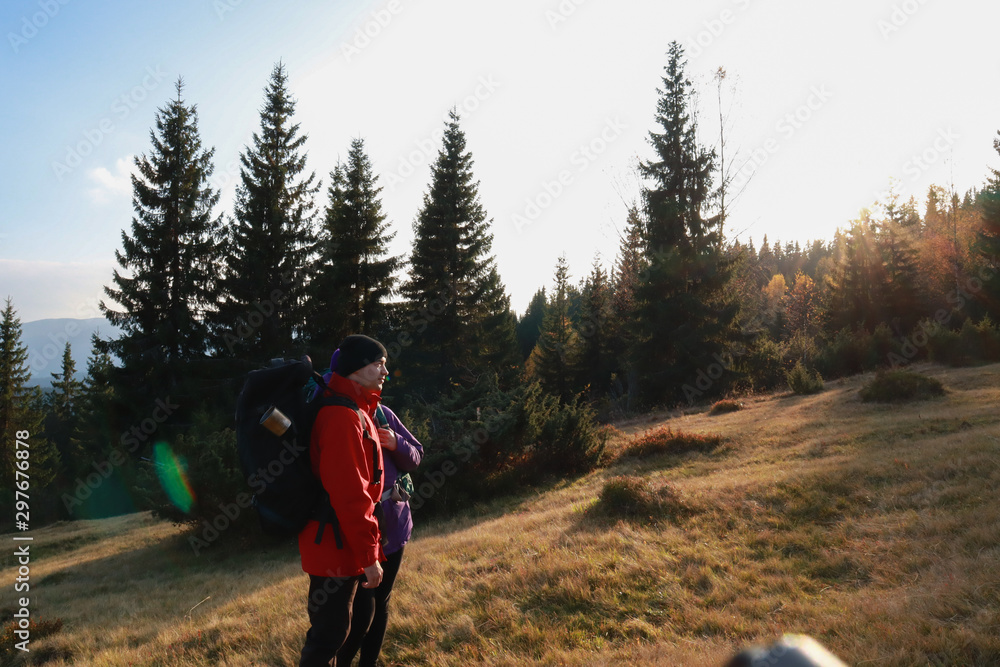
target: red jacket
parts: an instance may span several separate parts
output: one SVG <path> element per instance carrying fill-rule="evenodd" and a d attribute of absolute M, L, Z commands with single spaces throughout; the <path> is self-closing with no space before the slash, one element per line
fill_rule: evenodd
<path fill-rule="evenodd" d="M 333 374 L 328 383 L 333 392 L 344 395 L 355 401 L 364 415 L 364 425 L 358 417 L 358 412 L 348 407 L 328 406 L 320 409 L 312 430 L 310 454 L 312 469 L 316 471 L 328 493 L 339 522 L 344 545 L 342 549 L 337 548 L 334 532 L 329 525 L 325 527 L 321 543 L 314 544 L 319 522 L 311 520 L 299 535 L 299 547 L 303 571 L 312 575 L 332 577 L 348 577 L 361 574 L 365 567 L 385 558 L 379 541 L 380 537 L 378 522 L 374 514 L 374 505 L 381 497 L 383 461 L 373 416 L 380 398 L 380 392 L 367 390 L 351 380 Z M 373 461 L 373 446 L 377 458 Z"/>

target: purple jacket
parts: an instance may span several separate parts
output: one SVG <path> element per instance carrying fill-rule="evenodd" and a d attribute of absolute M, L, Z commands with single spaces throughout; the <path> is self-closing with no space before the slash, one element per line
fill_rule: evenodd
<path fill-rule="evenodd" d="M 415 470 L 422 460 L 423 447 L 388 407 L 383 404 L 381 408 L 388 423 L 388 428 L 394 431 L 397 437 L 397 451 L 383 449 L 384 467 L 384 489 L 391 489 L 400 474 Z M 386 555 L 396 552 L 409 541 L 412 531 L 412 519 L 408 502 L 399 502 L 388 499 L 382 502 L 385 517 L 384 524 L 384 536 L 388 540 L 383 549 Z"/>

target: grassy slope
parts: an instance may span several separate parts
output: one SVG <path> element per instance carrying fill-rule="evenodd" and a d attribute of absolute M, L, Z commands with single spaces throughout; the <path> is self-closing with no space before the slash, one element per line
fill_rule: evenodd
<path fill-rule="evenodd" d="M 864 376 L 830 384 L 824 393 L 807 397 L 777 395 L 748 399 L 742 411 L 716 416 L 704 413 L 621 426 L 628 434 L 667 424 L 676 431 L 721 434 L 726 443 L 713 453 L 625 460 L 593 474 L 447 522 L 421 526 L 407 550 L 394 598 L 395 612 L 383 656 L 391 664 L 420 665 L 719 665 L 740 646 L 768 641 L 785 631 L 811 634 L 850 664 L 905 665 L 1000 665 L 1000 390 L 1000 365 L 973 369 L 920 368 L 944 381 L 949 393 L 941 399 L 891 407 L 862 404 L 856 396 Z M 48 657 L 50 665 L 294 665 L 305 628 L 305 582 L 294 548 L 246 551 L 215 546 L 195 558 L 178 529 L 138 516 L 57 526 L 35 532 L 32 566 L 32 609 L 37 618 L 62 618 L 63 631 L 32 643 L 34 659 Z M 595 516 L 591 509 L 606 479 L 620 474 L 641 475 L 655 485 L 670 481 L 694 512 L 683 518 L 617 522 Z M 0 589 L 12 592 L 16 564 L 6 555 L 0 561 Z"/>

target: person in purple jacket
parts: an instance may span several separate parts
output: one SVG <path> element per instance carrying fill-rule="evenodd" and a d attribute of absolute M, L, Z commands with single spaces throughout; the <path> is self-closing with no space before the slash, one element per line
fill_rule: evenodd
<path fill-rule="evenodd" d="M 336 664 L 348 666 L 360 648 L 360 667 L 376 667 L 388 621 L 389 603 L 393 585 L 401 563 L 404 547 L 412 534 L 412 519 L 406 492 L 401 493 L 397 483 L 401 475 L 417 468 L 423 456 L 423 447 L 387 406 L 380 405 L 376 415 L 380 423 L 379 438 L 383 450 L 384 468 L 384 492 L 382 498 L 384 516 L 382 537 L 385 541 L 383 550 L 388 560 L 382 563 L 383 577 L 381 584 L 373 589 L 358 588 L 354 601 L 350 633 L 337 655 Z"/>

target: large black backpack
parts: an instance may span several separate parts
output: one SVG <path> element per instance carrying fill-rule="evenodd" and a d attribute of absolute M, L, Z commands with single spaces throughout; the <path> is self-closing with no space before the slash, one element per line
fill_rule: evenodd
<path fill-rule="evenodd" d="M 299 360 L 274 360 L 270 367 L 250 372 L 237 401 L 236 418 L 236 439 L 241 468 L 254 495 L 252 503 L 265 533 L 277 536 L 291 536 L 299 534 L 311 518 L 320 521 L 315 542 L 320 543 L 326 525 L 332 526 L 338 549 L 343 546 L 339 524 L 326 492 L 311 468 L 309 449 L 312 426 L 320 409 L 328 405 L 341 405 L 357 411 L 364 426 L 364 420 L 356 403 L 341 395 L 324 396 L 321 390 L 316 399 L 309 398 L 316 384 L 325 387 L 322 377 L 314 371 L 309 356 Z"/>

